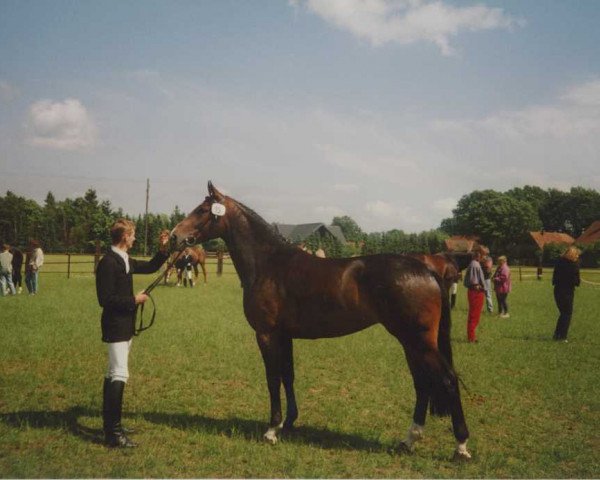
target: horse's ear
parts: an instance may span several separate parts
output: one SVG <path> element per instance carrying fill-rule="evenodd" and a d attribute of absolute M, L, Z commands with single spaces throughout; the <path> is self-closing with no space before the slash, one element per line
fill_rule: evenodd
<path fill-rule="evenodd" d="M 208 181 L 208 191 L 211 197 L 217 201 L 221 201 L 224 198 L 222 194 L 216 189 L 212 183 L 212 181 Z"/>

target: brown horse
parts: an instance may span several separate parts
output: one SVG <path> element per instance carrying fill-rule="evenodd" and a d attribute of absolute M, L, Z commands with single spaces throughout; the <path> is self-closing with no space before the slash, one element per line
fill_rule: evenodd
<path fill-rule="evenodd" d="M 253 329 L 264 361 L 271 406 L 270 426 L 264 436 L 267 441 L 276 444 L 278 432 L 283 428 L 291 428 L 298 415 L 294 391 L 293 338 L 314 339 L 348 335 L 380 322 L 403 346 L 416 389 L 416 400 L 412 424 L 400 449 L 412 449 L 414 443 L 422 437 L 428 403 L 433 414 L 450 415 L 457 444 L 455 454 L 457 458 L 468 459 L 470 455 L 466 447 L 468 432 L 462 408 L 457 377 L 453 369 L 450 339 L 450 313 L 447 296 L 443 292 L 442 279 L 417 259 L 399 255 L 376 255 L 342 259 L 323 259 L 315 257 L 285 242 L 270 225 L 249 208 L 229 197 L 223 195 L 209 182 L 209 196 L 174 228 L 171 241 L 178 246 L 220 237 L 225 241 L 243 286 L 243 307 L 247 320 Z M 286 419 L 282 419 L 280 390 L 283 382 L 287 400 Z"/>
<path fill-rule="evenodd" d="M 207 283 L 206 262 L 206 251 L 200 246 L 195 245 L 195 246 L 188 247 L 189 253 L 192 258 L 192 266 L 194 270 L 194 275 L 196 282 L 199 275 L 198 265 L 202 270 L 204 283 Z M 164 283 L 167 284 L 174 269 L 177 275 L 177 285 L 181 285 L 183 274 L 183 269 L 178 266 L 178 261 L 175 260 L 179 252 L 175 252 L 171 256 L 168 263 L 167 271 L 165 272 Z M 174 260 L 176 264 L 172 264 Z"/>
<path fill-rule="evenodd" d="M 452 257 L 442 253 L 438 253 L 436 254 L 410 254 L 408 255 L 419 260 L 426 264 L 431 269 L 437 273 L 442 278 L 446 291 L 449 291 L 452 284 L 458 282 L 460 278 L 460 272 L 458 264 Z"/>

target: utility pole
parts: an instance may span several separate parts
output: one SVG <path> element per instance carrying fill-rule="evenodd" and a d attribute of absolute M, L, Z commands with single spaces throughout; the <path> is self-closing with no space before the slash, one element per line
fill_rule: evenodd
<path fill-rule="evenodd" d="M 149 194 L 149 177 L 147 180 L 146 196 L 145 211 L 145 229 L 144 250 L 144 256 L 148 255 L 147 254 L 148 234 L 148 216 Z"/>

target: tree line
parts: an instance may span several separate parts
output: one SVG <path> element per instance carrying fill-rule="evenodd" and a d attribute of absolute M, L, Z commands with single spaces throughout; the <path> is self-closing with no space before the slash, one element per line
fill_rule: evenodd
<path fill-rule="evenodd" d="M 555 189 L 545 189 L 535 186 L 526 186 L 512 189 L 505 192 L 490 190 L 475 191 L 461 198 L 451 217 L 443 220 L 439 228 L 450 235 L 474 235 L 494 252 L 501 252 L 510 255 L 514 258 L 531 258 L 541 254 L 529 239 L 529 231 L 539 231 L 567 233 L 575 239 L 580 236 L 587 227 L 600 218 L 600 192 L 582 187 L 573 187 L 568 192 Z"/>
<path fill-rule="evenodd" d="M 0 196 L 0 240 L 18 247 L 25 247 L 31 239 L 39 239 L 45 251 L 52 252 L 91 253 L 95 251 L 97 240 L 103 248 L 110 245 L 109 228 L 117 218 L 127 218 L 135 223 L 137 241 L 133 249 L 134 254 L 144 253 L 145 235 L 145 220 L 143 216 L 131 216 L 124 213 L 121 208 L 114 209 L 109 200 L 99 201 L 95 189 L 88 189 L 82 197 L 70 198 L 57 202 L 52 192 L 48 193 L 43 205 L 8 191 L 4 197 Z M 186 215 L 176 206 L 171 215 L 149 213 L 147 218 L 148 228 L 147 253 L 156 251 L 156 243 L 160 230 L 171 229 Z"/>
<path fill-rule="evenodd" d="M 388 252 L 401 253 L 410 253 L 414 252 L 431 253 L 439 252 L 445 249 L 444 240 L 452 235 L 476 236 L 481 243 L 489 247 L 494 254 L 508 254 L 511 258 L 529 262 L 537 262 L 542 258 L 547 263 L 552 263 L 564 247 L 551 245 L 542 252 L 533 242 L 528 232 L 536 231 L 559 232 L 570 234 L 575 239 L 580 236 L 587 227 L 600 218 L 600 191 L 575 186 L 568 191 L 545 189 L 535 186 L 523 186 L 501 192 L 493 190 L 476 190 L 462 197 L 449 218 L 444 219 L 438 229 L 410 235 L 399 230 L 377 233 L 365 234 L 351 217 L 334 217 L 333 224 L 341 228 L 348 240 L 361 245 L 360 252 L 364 254 Z M 585 264 L 597 266 L 600 261 L 600 244 L 584 247 Z"/>
<path fill-rule="evenodd" d="M 328 256 L 337 257 L 381 253 L 435 253 L 445 250 L 444 240 L 451 235 L 475 235 L 496 254 L 504 253 L 516 258 L 534 258 L 537 253 L 529 238 L 529 232 L 542 230 L 567 233 L 576 238 L 594 221 L 600 219 L 600 191 L 575 186 L 568 191 L 526 186 L 502 192 L 491 190 L 476 190 L 462 197 L 450 217 L 443 220 L 439 228 L 418 233 L 407 233 L 398 229 L 381 232 L 365 233 L 350 216 L 333 217 L 332 224 L 340 227 L 349 243 L 344 246 L 331 239 L 309 238 L 306 244 L 311 249 L 324 248 Z M 138 240 L 133 251 L 134 255 L 143 253 L 146 227 L 143 215 L 133 217 L 124 213 L 121 208 L 114 208 L 108 200 L 100 201 L 95 190 L 90 188 L 83 196 L 57 201 L 52 192 L 48 193 L 43 205 L 8 191 L 4 197 L 0 196 L 0 239 L 12 245 L 25 246 L 31 238 L 40 240 L 45 250 L 52 252 L 94 252 L 97 240 L 104 247 L 110 244 L 109 227 L 116 218 L 123 217 L 135 221 Z M 153 252 L 159 232 L 164 229 L 172 229 L 186 215 L 177 207 L 169 214 L 149 213 L 147 218 L 148 230 L 148 253 Z M 207 249 L 222 248 L 222 242 L 211 242 Z"/>

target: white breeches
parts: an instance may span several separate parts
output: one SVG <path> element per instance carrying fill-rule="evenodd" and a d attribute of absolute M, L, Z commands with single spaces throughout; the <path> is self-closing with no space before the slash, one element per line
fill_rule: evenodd
<path fill-rule="evenodd" d="M 126 383 L 129 377 L 128 366 L 128 356 L 131 348 L 132 340 L 127 341 L 111 343 L 108 343 L 108 354 L 109 362 L 106 377 L 111 379 L 111 381 L 121 381 Z"/>

